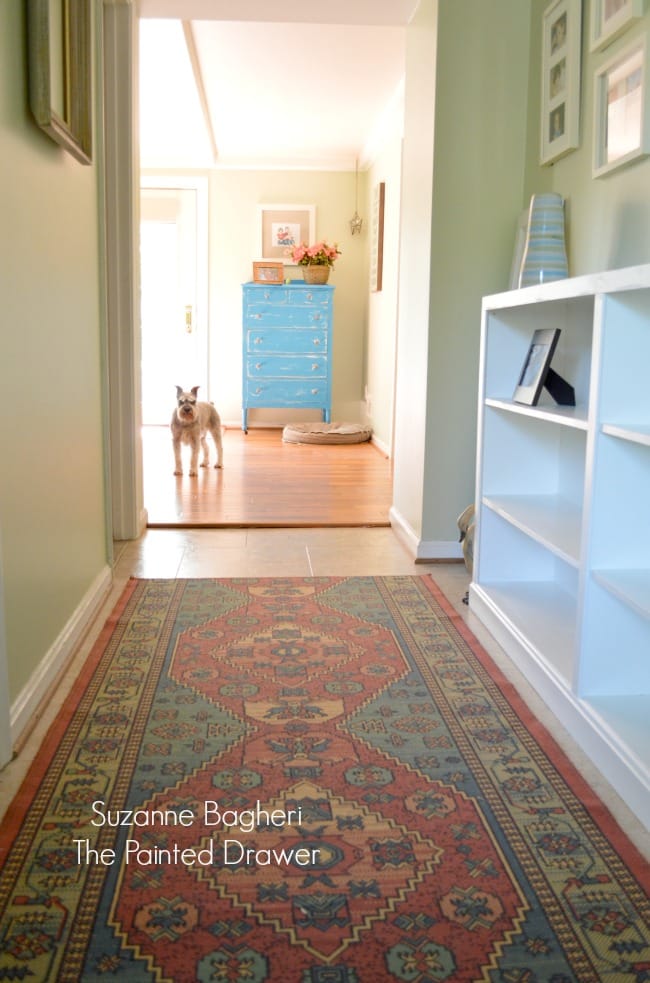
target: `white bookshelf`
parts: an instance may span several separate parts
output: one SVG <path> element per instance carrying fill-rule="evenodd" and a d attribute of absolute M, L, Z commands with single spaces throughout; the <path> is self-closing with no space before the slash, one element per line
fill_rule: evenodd
<path fill-rule="evenodd" d="M 477 524 L 470 606 L 615 788 L 646 825 L 650 814 L 650 264 L 531 287 L 485 298 L 482 310 L 477 469 Z M 535 329 L 561 327 L 560 339 L 551 366 L 576 389 L 576 407 L 557 407 L 545 391 L 536 407 L 514 403 L 512 396 Z"/>

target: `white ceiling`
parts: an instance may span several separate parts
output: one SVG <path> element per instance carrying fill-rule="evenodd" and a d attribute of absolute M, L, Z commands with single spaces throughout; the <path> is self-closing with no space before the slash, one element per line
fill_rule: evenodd
<path fill-rule="evenodd" d="M 198 167 L 355 169 L 372 159 L 374 136 L 386 115 L 402 105 L 405 28 L 419 0 L 330 0 L 322 6 L 296 0 L 140 0 L 140 153 L 142 167 Z"/>

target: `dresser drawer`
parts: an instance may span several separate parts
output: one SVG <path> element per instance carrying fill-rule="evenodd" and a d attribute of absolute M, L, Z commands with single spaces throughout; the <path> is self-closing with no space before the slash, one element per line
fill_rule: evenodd
<path fill-rule="evenodd" d="M 291 380 L 258 380 L 250 379 L 246 381 L 244 397 L 248 407 L 300 406 L 325 407 L 329 398 L 328 388 L 325 381 L 316 382 Z"/>
<path fill-rule="evenodd" d="M 328 329 L 285 329 L 281 328 L 271 329 L 258 328 L 245 331 L 245 352 L 250 353 L 304 353 L 308 352 L 321 353 L 326 353 L 328 349 Z"/>
<path fill-rule="evenodd" d="M 293 305 L 280 305 L 276 307 L 270 307 L 255 304 L 249 306 L 244 315 L 244 325 L 252 327 L 256 325 L 265 326 L 294 326 L 298 327 L 328 323 L 329 313 L 321 308 L 307 306 L 301 307 Z"/>
<path fill-rule="evenodd" d="M 326 378 L 328 371 L 328 361 L 326 355 L 310 355 L 306 356 L 296 355 L 260 355 L 256 356 L 248 356 L 246 360 L 246 371 L 248 378 Z"/>
<path fill-rule="evenodd" d="M 317 307 L 324 309 L 329 309 L 332 298 L 332 293 L 330 289 L 320 290 L 312 286 L 306 285 L 304 286 L 294 286 L 292 292 L 291 297 L 287 299 L 292 304 Z"/>
<path fill-rule="evenodd" d="M 247 287 L 245 292 L 244 307 L 244 314 L 286 306 L 311 307 L 326 309 L 330 308 L 332 297 L 332 290 L 328 288 L 323 290 L 319 290 L 307 285 L 293 285 L 289 287 Z"/>

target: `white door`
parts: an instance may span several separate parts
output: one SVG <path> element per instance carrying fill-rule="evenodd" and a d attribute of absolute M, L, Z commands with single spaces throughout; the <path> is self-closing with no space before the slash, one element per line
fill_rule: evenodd
<path fill-rule="evenodd" d="M 140 228 L 142 366 L 142 420 L 144 424 L 169 424 L 175 401 L 177 384 L 184 389 L 199 385 L 202 399 L 208 399 L 207 328 L 207 246 L 204 240 L 204 230 L 207 224 L 205 196 L 201 187 L 142 187 L 141 192 L 141 224 Z"/>

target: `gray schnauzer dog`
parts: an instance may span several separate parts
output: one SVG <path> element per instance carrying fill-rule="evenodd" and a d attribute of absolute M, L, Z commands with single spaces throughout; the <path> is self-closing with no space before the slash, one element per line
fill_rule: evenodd
<path fill-rule="evenodd" d="M 196 476 L 200 445 L 203 451 L 202 467 L 209 467 L 209 450 L 207 440 L 207 433 L 211 434 L 217 453 L 217 461 L 215 468 L 222 468 L 222 441 L 220 417 L 212 403 L 197 401 L 198 386 L 193 387 L 190 391 L 185 391 L 177 385 L 177 405 L 173 413 L 171 423 L 172 440 L 175 460 L 174 475 L 182 475 L 181 443 L 190 444 L 191 454 L 189 476 Z"/>

